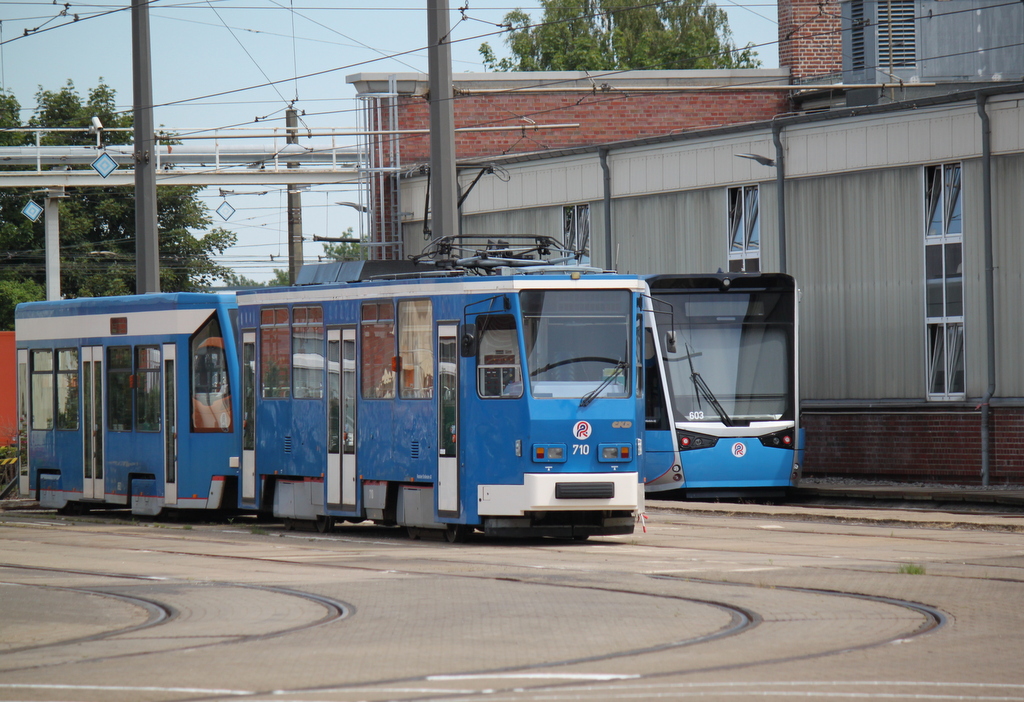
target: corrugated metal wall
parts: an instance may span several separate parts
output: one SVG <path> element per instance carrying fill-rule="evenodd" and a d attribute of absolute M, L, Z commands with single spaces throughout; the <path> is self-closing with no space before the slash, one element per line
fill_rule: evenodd
<path fill-rule="evenodd" d="M 787 220 L 789 269 L 801 287 L 801 393 L 807 400 L 925 398 L 925 376 L 923 184 L 920 168 L 905 168 L 790 181 L 787 185 Z"/>
<path fill-rule="evenodd" d="M 994 270 L 996 313 L 995 325 L 996 345 L 996 397 L 1024 398 L 1024 153 L 1011 156 L 992 158 L 994 251 Z M 979 268 L 984 266 L 979 252 Z M 1024 119 L 1020 127 L 1024 134 Z M 967 251 L 973 255 L 973 247 Z"/>
<path fill-rule="evenodd" d="M 612 209 L 613 235 L 613 251 L 619 271 L 625 273 L 694 273 L 714 271 L 727 266 L 727 200 L 724 189 L 717 188 L 614 200 Z"/>

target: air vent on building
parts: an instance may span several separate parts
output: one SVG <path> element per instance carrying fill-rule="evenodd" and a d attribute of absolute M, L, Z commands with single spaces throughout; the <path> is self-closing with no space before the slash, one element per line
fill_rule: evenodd
<path fill-rule="evenodd" d="M 878 47 L 878 69 L 892 73 L 893 69 L 912 67 L 916 65 L 916 48 L 915 7 L 914 0 L 889 0 L 878 5 L 877 39 Z"/>
<path fill-rule="evenodd" d="M 865 67 L 865 28 L 864 5 L 863 0 L 853 0 L 850 4 L 850 15 L 851 23 L 850 40 L 851 44 L 850 53 L 850 69 L 856 71 L 862 71 Z"/>

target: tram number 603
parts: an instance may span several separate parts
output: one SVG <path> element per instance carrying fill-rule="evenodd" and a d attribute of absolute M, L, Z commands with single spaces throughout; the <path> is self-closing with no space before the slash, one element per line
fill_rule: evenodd
<path fill-rule="evenodd" d="M 573 444 L 573 455 L 589 455 L 590 451 L 590 446 L 587 444 Z"/>
<path fill-rule="evenodd" d="M 688 420 L 693 421 L 698 421 L 704 419 L 704 411 L 693 411 L 688 414 Z"/>

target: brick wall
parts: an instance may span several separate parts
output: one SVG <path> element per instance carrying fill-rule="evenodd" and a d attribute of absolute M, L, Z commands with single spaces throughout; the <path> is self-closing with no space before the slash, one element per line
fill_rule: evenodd
<path fill-rule="evenodd" d="M 579 124 L 577 128 L 472 132 L 461 132 L 456 135 L 456 154 L 458 159 L 491 157 L 508 153 L 523 153 L 606 143 L 667 134 L 672 132 L 768 119 L 789 109 L 786 89 L 747 91 L 616 92 L 593 94 L 584 92 L 518 93 L 458 96 L 455 109 L 456 128 L 470 127 L 527 126 L 531 124 Z M 429 129 L 429 105 L 423 98 L 403 98 L 399 112 L 402 129 Z M 429 136 L 402 136 L 401 157 L 403 165 L 429 161 Z"/>
<path fill-rule="evenodd" d="M 842 71 L 840 23 L 840 3 L 836 0 L 781 0 L 778 4 L 779 44 L 779 66 L 790 68 L 794 82 L 814 76 L 836 73 Z"/>
<path fill-rule="evenodd" d="M 806 437 L 804 469 L 806 475 L 963 484 L 981 484 L 981 412 L 966 409 L 962 411 L 883 412 L 806 411 L 801 415 Z M 1024 408 L 993 408 L 990 418 L 990 484 L 1024 484 Z"/>

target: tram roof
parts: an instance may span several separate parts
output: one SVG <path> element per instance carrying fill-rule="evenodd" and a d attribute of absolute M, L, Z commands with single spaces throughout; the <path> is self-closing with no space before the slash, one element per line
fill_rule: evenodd
<path fill-rule="evenodd" d="M 213 293 L 191 292 L 177 292 L 175 293 L 150 293 L 146 294 L 103 297 L 87 297 L 49 301 L 28 302 L 17 305 L 15 313 L 16 319 L 88 315 L 111 313 L 126 313 L 176 309 L 208 309 L 222 306 L 235 307 L 235 294 L 224 292 Z"/>

